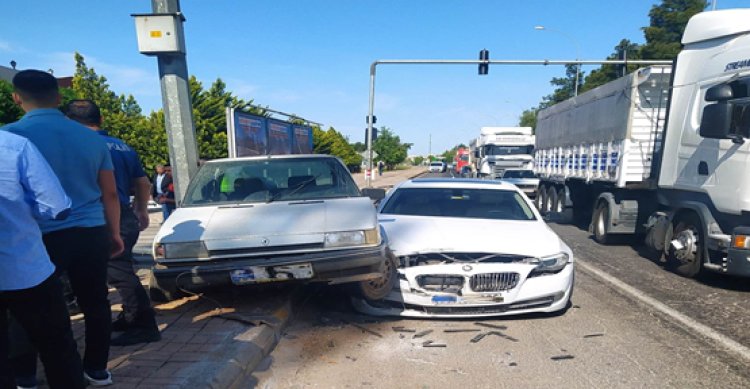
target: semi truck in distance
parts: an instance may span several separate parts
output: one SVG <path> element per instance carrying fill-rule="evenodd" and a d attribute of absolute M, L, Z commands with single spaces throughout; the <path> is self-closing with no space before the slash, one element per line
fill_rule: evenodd
<path fill-rule="evenodd" d="M 531 169 L 533 164 L 533 154 L 535 139 L 532 127 L 481 127 L 480 136 L 471 142 L 475 159 L 475 169 L 477 177 L 493 179 L 501 178 L 505 170 L 511 168 L 522 168 Z"/>
<path fill-rule="evenodd" d="M 536 132 L 535 171 L 541 177 L 536 205 L 544 212 L 562 212 L 588 224 L 596 242 L 607 244 L 615 235 L 636 234 L 644 236 L 647 247 L 673 271 L 689 278 L 706 270 L 750 277 L 750 23 L 750 8 L 701 12 L 689 20 L 682 38 L 683 48 L 672 66 L 653 66 L 645 68 L 538 112 Z"/>

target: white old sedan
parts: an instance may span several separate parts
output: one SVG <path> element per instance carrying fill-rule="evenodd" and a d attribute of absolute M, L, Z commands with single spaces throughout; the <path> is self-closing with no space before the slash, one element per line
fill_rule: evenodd
<path fill-rule="evenodd" d="M 424 317 L 494 316 L 537 312 L 563 312 L 569 306 L 574 283 L 574 261 L 572 251 L 546 224 L 525 195 L 515 186 L 497 181 L 466 179 L 414 179 L 403 183 L 392 190 L 379 206 L 379 222 L 390 238 L 389 246 L 399 260 L 398 282 L 387 296 L 380 300 L 353 299 L 354 307 L 367 314 Z"/>

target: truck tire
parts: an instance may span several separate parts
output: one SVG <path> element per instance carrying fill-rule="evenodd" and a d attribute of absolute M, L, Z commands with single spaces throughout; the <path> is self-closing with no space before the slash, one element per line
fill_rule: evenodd
<path fill-rule="evenodd" d="M 535 198 L 534 201 L 534 205 L 539 212 L 541 213 L 542 207 L 542 202 L 543 194 L 545 190 L 545 186 L 539 186 L 537 189 L 537 193 Z"/>
<path fill-rule="evenodd" d="M 383 276 L 377 279 L 359 282 L 352 284 L 352 290 L 353 294 L 367 301 L 376 301 L 385 298 L 391 291 L 398 280 L 397 265 L 397 259 L 393 255 L 389 253 L 388 258 L 384 265 Z"/>
<path fill-rule="evenodd" d="M 545 210 L 547 214 L 552 214 L 557 212 L 559 201 L 557 190 L 553 185 L 547 191 L 547 207 Z"/>
<path fill-rule="evenodd" d="M 667 259 L 667 268 L 684 277 L 693 278 L 702 272 L 705 248 L 702 222 L 696 214 L 691 212 L 680 215 L 673 221 L 673 231 L 672 240 L 669 245 Z M 673 242 L 679 242 L 682 248 L 676 248 Z"/>
<path fill-rule="evenodd" d="M 149 296 L 152 301 L 162 303 L 168 302 L 180 298 L 184 296 L 184 293 L 180 292 L 177 287 L 176 280 L 161 278 L 154 275 L 153 271 L 152 271 L 149 278 L 148 287 Z"/>
<path fill-rule="evenodd" d="M 606 245 L 612 242 L 612 236 L 608 233 L 609 219 L 609 204 L 605 201 L 599 202 L 599 204 L 593 214 L 591 223 L 594 240 L 600 244 Z"/>
<path fill-rule="evenodd" d="M 538 201 L 538 211 L 543 215 L 547 214 L 546 213 L 547 203 L 548 199 L 547 192 L 547 187 L 545 186 L 540 186 L 538 190 L 537 203 Z"/>

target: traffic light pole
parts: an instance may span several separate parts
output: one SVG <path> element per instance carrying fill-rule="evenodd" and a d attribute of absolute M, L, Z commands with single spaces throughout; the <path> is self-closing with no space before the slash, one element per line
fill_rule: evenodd
<path fill-rule="evenodd" d="M 670 60 L 567 60 L 491 60 L 487 59 L 471 60 L 408 59 L 402 60 L 376 60 L 370 66 L 370 79 L 369 94 L 367 138 L 368 174 L 366 180 L 366 185 L 369 189 L 372 185 L 373 160 L 372 141 L 375 89 L 376 69 L 377 65 L 481 65 L 494 65 L 563 65 L 576 64 L 580 67 L 582 65 L 603 65 L 607 64 L 616 65 L 670 65 L 674 62 Z"/>

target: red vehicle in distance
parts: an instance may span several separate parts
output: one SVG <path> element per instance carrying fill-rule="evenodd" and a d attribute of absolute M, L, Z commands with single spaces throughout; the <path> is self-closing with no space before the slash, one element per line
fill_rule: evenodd
<path fill-rule="evenodd" d="M 455 175 L 462 175 L 471 176 L 472 171 L 471 162 L 471 151 L 467 148 L 462 147 L 458 148 L 454 157 L 454 163 L 453 165 Z"/>

